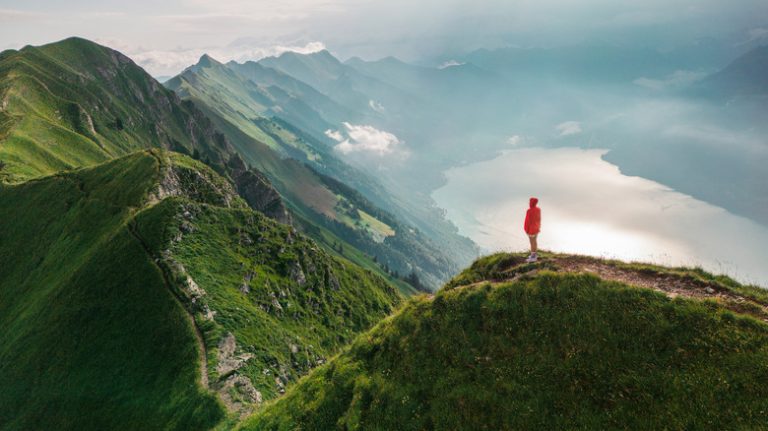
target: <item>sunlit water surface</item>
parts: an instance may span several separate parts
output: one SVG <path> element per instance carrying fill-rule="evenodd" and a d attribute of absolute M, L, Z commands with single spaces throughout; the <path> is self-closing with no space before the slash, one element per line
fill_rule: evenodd
<path fill-rule="evenodd" d="M 700 266 L 710 271 L 727 274 L 743 282 L 768 286 L 768 228 L 759 224 L 646 179 L 622 175 L 617 167 L 601 160 L 607 150 L 565 148 L 557 149 L 529 148 L 505 151 L 495 159 L 452 169 L 446 172 L 447 184 L 433 193 L 433 197 L 463 234 L 471 238 L 486 251 L 527 249 L 528 242 L 522 226 L 530 195 L 539 197 L 542 210 L 542 231 L 539 237 L 539 247 L 549 250 L 671 265 Z"/>

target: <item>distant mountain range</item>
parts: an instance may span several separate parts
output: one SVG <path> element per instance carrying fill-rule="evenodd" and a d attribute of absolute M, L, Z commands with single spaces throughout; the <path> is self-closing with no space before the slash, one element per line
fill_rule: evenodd
<path fill-rule="evenodd" d="M 204 55 L 198 63 L 165 84 L 184 99 L 192 101 L 208 115 L 248 163 L 265 173 L 297 213 L 368 253 L 376 256 L 378 261 L 401 274 L 412 271 L 411 264 L 415 264 L 420 276 L 427 285 L 436 286 L 454 271 L 471 260 L 476 252 L 470 241 L 456 236 L 455 230 L 433 206 L 428 199 L 413 193 L 396 193 L 379 182 L 387 178 L 375 177 L 342 161 L 332 147 L 336 142 L 325 136 L 325 131 L 337 127 L 343 122 L 366 122 L 381 116 L 369 107 L 367 96 L 358 98 L 359 105 L 341 105 L 349 101 L 335 92 L 325 94 L 280 70 L 251 62 L 241 65 L 234 63 L 224 64 Z M 307 70 L 306 64 L 326 68 L 316 72 L 328 80 L 324 87 L 330 87 L 340 71 L 345 76 L 357 74 L 326 53 L 305 55 L 285 53 L 278 59 L 267 59 L 269 64 L 285 61 L 289 65 L 299 62 Z M 356 217 L 349 218 L 350 205 L 368 209 L 367 214 L 379 214 L 378 218 L 395 231 L 395 235 L 383 237 L 373 229 L 362 236 L 355 232 Z M 350 186 L 360 193 L 347 193 L 348 187 L 336 187 L 337 182 Z M 374 82 L 371 78 L 359 78 L 364 82 Z M 361 110 L 372 114 L 350 114 Z M 384 183 L 398 188 L 402 184 Z"/>
<path fill-rule="evenodd" d="M 143 148 L 159 147 L 196 157 L 232 179 L 258 211 L 266 211 L 269 205 L 275 218 L 286 222 L 285 204 L 292 210 L 296 223 L 324 244 L 346 250 L 346 256 L 370 268 L 402 277 L 416 273 L 425 286 L 436 287 L 476 254 L 470 241 L 458 237 L 439 213 L 422 225 L 446 225 L 439 235 L 435 229 L 424 234 L 408 226 L 413 218 L 403 219 L 394 205 L 382 210 L 362 194 L 345 195 L 347 188 L 337 186 L 338 180 L 350 183 L 381 203 L 393 200 L 377 182 L 333 157 L 329 149 L 301 128 L 271 119 L 269 109 L 285 112 L 311 112 L 302 103 L 275 85 L 266 90 L 206 56 L 195 66 L 166 84 L 188 100 L 183 100 L 159 84 L 124 55 L 82 39 L 72 38 L 55 44 L 5 52 L 0 59 L 0 79 L 5 80 L 4 108 L 0 122 L 5 142 L 0 151 L 4 166 L 0 173 L 6 181 L 16 182 L 65 169 L 90 165 Z M 433 244 L 443 241 L 442 235 L 457 245 L 449 256 Z M 288 77 L 282 77 L 288 87 L 307 89 Z M 212 86 L 211 90 L 192 86 L 188 80 Z M 298 114 L 287 117 L 297 120 L 310 117 Z M 272 189 L 272 183 L 282 196 L 284 204 Z M 262 171 L 270 181 L 259 180 Z M 410 289 L 405 282 L 398 281 L 403 289 Z M 260 172 L 246 173 L 252 166 Z"/>

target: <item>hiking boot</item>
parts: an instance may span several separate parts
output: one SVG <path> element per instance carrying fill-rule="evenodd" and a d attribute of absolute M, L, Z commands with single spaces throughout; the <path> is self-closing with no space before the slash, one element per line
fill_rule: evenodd
<path fill-rule="evenodd" d="M 527 263 L 532 263 L 537 261 L 537 255 L 536 253 L 532 253 L 525 261 Z"/>

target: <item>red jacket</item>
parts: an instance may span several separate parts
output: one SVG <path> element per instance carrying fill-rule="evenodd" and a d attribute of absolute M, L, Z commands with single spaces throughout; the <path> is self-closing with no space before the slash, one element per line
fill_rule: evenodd
<path fill-rule="evenodd" d="M 538 198 L 530 198 L 529 205 L 531 207 L 527 210 L 524 224 L 524 228 L 525 232 L 529 235 L 534 235 L 539 233 L 541 224 L 541 210 L 536 206 L 538 202 Z"/>

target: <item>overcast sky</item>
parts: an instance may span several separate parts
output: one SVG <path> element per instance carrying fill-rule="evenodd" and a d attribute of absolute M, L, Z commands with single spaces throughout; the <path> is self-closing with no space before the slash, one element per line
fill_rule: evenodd
<path fill-rule="evenodd" d="M 192 0 L 107 0 L 98 2 L 79 0 L 0 0 L 0 49 L 42 44 L 74 35 L 85 37 L 116 48 L 131 56 L 156 76 L 177 73 L 207 51 L 220 60 L 247 60 L 291 50 L 310 52 L 326 47 L 341 58 L 357 55 L 370 60 L 392 54 L 408 61 L 461 52 L 481 47 L 516 46 L 551 46 L 590 41 L 620 44 L 641 44 L 662 47 L 688 43 L 700 37 L 727 37 L 734 41 L 768 35 L 768 0 L 654 0 L 632 1 L 606 0 Z"/>

